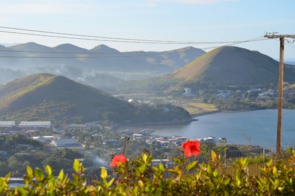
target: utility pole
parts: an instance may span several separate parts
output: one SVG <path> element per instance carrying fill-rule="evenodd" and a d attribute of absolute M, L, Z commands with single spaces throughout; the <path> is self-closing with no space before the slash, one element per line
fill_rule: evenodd
<path fill-rule="evenodd" d="M 278 89 L 279 93 L 278 100 L 278 110 L 277 129 L 277 133 L 276 152 L 276 158 L 279 159 L 280 159 L 281 155 L 281 142 L 282 122 L 282 118 L 283 98 L 283 92 L 284 72 L 284 44 L 285 38 L 294 38 L 295 40 L 295 35 L 279 35 L 275 33 L 271 34 L 266 34 L 264 37 L 271 39 L 279 38 L 280 40 L 280 53 L 279 72 L 279 76 Z"/>
<path fill-rule="evenodd" d="M 126 149 L 128 142 L 130 139 L 129 137 L 125 137 L 124 140 L 125 140 L 124 143 L 123 152 L 122 152 L 125 156 L 126 152 Z"/>

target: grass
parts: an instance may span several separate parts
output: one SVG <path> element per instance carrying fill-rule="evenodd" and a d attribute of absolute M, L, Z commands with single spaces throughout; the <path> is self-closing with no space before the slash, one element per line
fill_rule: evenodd
<path fill-rule="evenodd" d="M 187 110 L 191 115 L 199 115 L 205 113 L 211 112 L 215 112 L 219 110 L 218 109 L 214 104 L 209 104 L 201 102 L 200 102 L 197 100 L 191 100 L 187 102 L 185 102 L 180 104 L 180 106 Z"/>

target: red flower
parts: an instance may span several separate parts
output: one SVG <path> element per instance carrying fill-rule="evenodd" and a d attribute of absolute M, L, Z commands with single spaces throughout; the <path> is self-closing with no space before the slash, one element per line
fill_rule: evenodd
<path fill-rule="evenodd" d="M 115 155 L 112 160 L 110 164 L 110 167 L 115 167 L 119 166 L 119 163 L 125 163 L 127 160 L 126 156 L 123 154 L 118 154 L 120 155 Z"/>
<path fill-rule="evenodd" d="M 184 148 L 184 154 L 188 157 L 192 157 L 190 156 L 194 155 L 196 156 L 200 154 L 200 142 L 197 140 L 191 141 L 189 140 L 183 143 L 182 144 L 183 150 Z"/>

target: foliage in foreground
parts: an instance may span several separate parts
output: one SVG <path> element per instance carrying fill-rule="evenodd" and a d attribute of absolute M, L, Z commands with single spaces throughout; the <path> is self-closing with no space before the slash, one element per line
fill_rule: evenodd
<path fill-rule="evenodd" d="M 248 159 L 239 159 L 233 167 L 235 171 L 233 175 L 228 174 L 222 170 L 222 163 L 220 157 L 216 153 L 212 151 L 211 156 L 211 161 L 207 163 L 198 163 L 193 157 L 187 158 L 185 157 L 173 159 L 174 165 L 170 168 L 165 168 L 163 164 L 156 166 L 152 166 L 152 156 L 144 153 L 138 159 L 125 161 L 118 164 L 114 169 L 112 177 L 105 168 L 101 169 L 100 179 L 87 182 L 83 165 L 76 159 L 73 165 L 74 172 L 71 178 L 61 170 L 57 177 L 53 175 L 50 165 L 45 167 L 45 172 L 38 168 L 34 170 L 27 165 L 27 172 L 24 177 L 24 187 L 9 188 L 9 173 L 6 177 L 0 178 L 0 194 L 9 195 L 295 195 L 295 152 L 294 150 L 288 160 L 280 161 L 270 161 L 265 165 L 261 167 L 261 174 L 252 176 L 248 172 Z"/>

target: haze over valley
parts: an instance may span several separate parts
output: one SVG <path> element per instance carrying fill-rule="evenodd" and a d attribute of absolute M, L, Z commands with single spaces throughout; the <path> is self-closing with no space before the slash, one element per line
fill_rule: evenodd
<path fill-rule="evenodd" d="M 106 86 L 112 83 L 118 84 L 124 80 L 135 80 L 159 76 L 170 73 L 192 61 L 205 53 L 204 51 L 193 47 L 188 47 L 169 51 L 159 52 L 146 52 L 142 51 L 126 52 L 122 52 L 104 45 L 99 45 L 89 50 L 70 44 L 62 44 L 55 47 L 49 47 L 31 42 L 30 43 L 20 44 L 8 47 L 0 46 L 0 54 L 1 58 L 0 67 L 1 71 L 0 83 L 6 83 L 21 76 L 29 75 L 35 73 L 48 73 L 66 76 L 77 81 L 88 84 L 101 83 Z"/>

